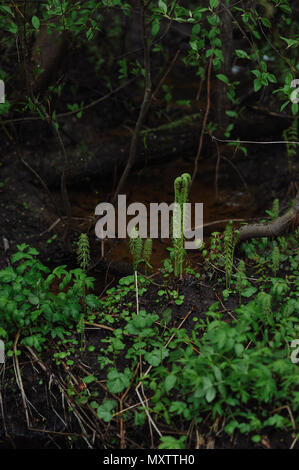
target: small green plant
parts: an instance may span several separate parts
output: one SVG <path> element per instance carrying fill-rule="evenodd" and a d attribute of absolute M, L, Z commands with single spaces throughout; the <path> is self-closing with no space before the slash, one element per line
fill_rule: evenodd
<path fill-rule="evenodd" d="M 288 128 L 284 130 L 282 134 L 283 138 L 287 143 L 286 143 L 288 163 L 289 175 L 290 173 L 291 179 L 294 175 L 295 169 L 295 159 L 297 155 L 298 148 L 298 144 L 290 142 L 297 142 L 299 137 L 298 126 L 298 120 L 296 117 Z"/>
<path fill-rule="evenodd" d="M 272 209 L 270 210 L 266 210 L 266 213 L 274 220 L 278 218 L 279 214 L 279 199 L 274 199 L 273 203 L 272 204 Z"/>
<path fill-rule="evenodd" d="M 233 223 L 231 220 L 226 226 L 224 234 L 224 239 L 225 261 L 226 284 L 226 289 L 230 288 L 232 273 L 235 247 L 237 243 L 239 236 L 240 232 L 237 230 L 233 231 L 232 227 Z"/>
<path fill-rule="evenodd" d="M 248 284 L 248 282 L 246 274 L 246 269 L 244 260 L 240 260 L 237 270 L 236 277 L 236 283 L 235 288 L 239 295 L 239 299 L 241 296 L 241 294 L 243 290 Z"/>
<path fill-rule="evenodd" d="M 133 261 L 133 266 L 135 271 L 136 271 L 140 263 L 144 262 L 146 266 L 152 268 L 150 264 L 150 260 L 152 252 L 152 239 L 149 238 L 145 240 L 144 245 L 142 240 L 135 226 L 131 233 L 129 243 L 129 247 L 130 251 Z"/>
<path fill-rule="evenodd" d="M 175 200 L 172 225 L 173 242 L 174 272 L 175 276 L 182 276 L 183 272 L 183 263 L 185 255 L 184 242 L 184 229 L 186 225 L 186 213 L 184 204 L 187 203 L 188 195 L 188 191 L 189 185 L 191 181 L 191 177 L 188 173 L 184 173 L 179 177 L 176 178 L 174 182 Z"/>
<path fill-rule="evenodd" d="M 77 255 L 78 263 L 82 270 L 86 272 L 87 269 L 90 263 L 90 246 L 88 237 L 86 234 L 82 233 L 79 238 L 78 242 L 77 243 Z"/>
<path fill-rule="evenodd" d="M 280 254 L 279 247 L 276 245 L 275 245 L 272 252 L 272 268 L 275 278 L 279 269 L 280 263 Z"/>
<path fill-rule="evenodd" d="M 268 321 L 271 317 L 272 313 L 272 296 L 269 294 L 265 292 L 260 292 L 257 297 L 257 305 L 260 311 L 260 316 Z"/>
<path fill-rule="evenodd" d="M 133 261 L 133 266 L 135 271 L 136 271 L 139 263 L 141 262 L 142 258 L 142 244 L 143 246 L 142 240 L 139 235 L 137 230 L 135 226 L 130 235 L 129 246 L 130 251 Z"/>
<path fill-rule="evenodd" d="M 143 260 L 147 266 L 149 266 L 151 269 L 150 261 L 152 253 L 152 240 L 151 238 L 147 238 L 144 243 L 143 250 Z"/>
<path fill-rule="evenodd" d="M 94 279 L 86 276 L 82 269 L 66 270 L 66 266 L 58 266 L 52 271 L 41 263 L 37 257 L 38 253 L 36 249 L 25 244 L 17 245 L 18 252 L 11 257 L 11 266 L 0 271 L 0 335 L 11 345 L 18 330 L 21 330 L 20 343 L 33 347 L 40 352 L 49 334 L 53 338 L 58 338 L 62 341 L 71 334 L 71 328 L 75 331 L 82 321 L 85 306 L 87 313 L 98 306 L 98 298 L 92 294 L 85 295 L 86 289 L 92 288 Z M 58 294 L 53 293 L 52 285 L 54 281 L 58 281 Z"/>

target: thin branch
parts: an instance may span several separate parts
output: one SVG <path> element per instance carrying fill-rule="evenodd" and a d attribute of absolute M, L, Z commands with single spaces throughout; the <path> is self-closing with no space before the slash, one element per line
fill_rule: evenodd
<path fill-rule="evenodd" d="M 144 50 L 145 83 L 144 97 L 131 141 L 128 160 L 113 197 L 113 203 L 122 189 L 133 165 L 135 161 L 136 157 L 137 144 L 138 136 L 142 127 L 145 118 L 149 109 L 151 103 L 152 97 L 151 71 L 150 68 L 150 49 L 149 47 L 146 29 L 146 10 L 142 0 L 141 1 L 141 31 Z"/>
<path fill-rule="evenodd" d="M 190 193 L 192 185 L 197 175 L 198 169 L 198 162 L 200 157 L 203 144 L 203 139 L 206 127 L 209 112 L 210 108 L 210 88 L 211 84 L 210 84 L 212 65 L 213 57 L 213 53 L 210 57 L 209 66 L 208 64 L 207 85 L 207 102 L 206 109 L 203 121 L 202 127 L 199 144 L 197 154 L 195 158 L 194 167 L 191 182 L 189 188 L 189 193 Z"/>

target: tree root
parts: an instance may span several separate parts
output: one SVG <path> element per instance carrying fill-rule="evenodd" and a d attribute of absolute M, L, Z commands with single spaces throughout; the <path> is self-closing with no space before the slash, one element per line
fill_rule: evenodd
<path fill-rule="evenodd" d="M 291 208 L 283 215 L 279 217 L 275 220 L 268 223 L 264 223 L 252 224 L 240 227 L 240 234 L 239 241 L 243 241 L 247 240 L 251 238 L 270 237 L 276 237 L 284 234 L 290 231 L 294 231 L 299 224 L 299 191 L 298 191 L 293 204 Z"/>

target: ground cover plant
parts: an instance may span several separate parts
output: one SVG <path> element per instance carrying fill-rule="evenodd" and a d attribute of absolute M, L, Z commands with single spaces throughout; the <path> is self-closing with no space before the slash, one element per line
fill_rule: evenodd
<path fill-rule="evenodd" d="M 204 448 L 298 448 L 299 363 L 298 288 L 299 162 L 298 158 L 299 64 L 299 12 L 297 0 L 100 0 L 0 0 L 0 129 L 1 135 L 0 192 L 0 447 L 121 448 L 187 449 Z M 154 201 L 177 202 L 170 225 L 170 241 L 142 238 L 135 226 L 128 241 L 109 237 L 99 242 L 96 231 L 98 205 L 105 201 L 115 204 L 121 192 L 128 203 L 139 201 L 147 205 Z M 188 201 L 204 203 L 204 245 L 188 252 L 182 232 L 178 235 L 173 227 L 187 225 L 183 204 Z M 3 347 L 6 361 L 1 363 Z"/>
<path fill-rule="evenodd" d="M 0 334 L 6 345 L 7 360 L 1 383 L 1 395 L 5 405 L 4 419 L 14 401 L 22 405 L 23 423 L 19 428 L 29 428 L 37 433 L 51 428 L 54 434 L 66 433 L 68 446 L 129 447 L 176 449 L 211 447 L 298 447 L 299 374 L 297 352 L 291 345 L 299 336 L 299 281 L 298 232 L 276 239 L 252 239 L 237 246 L 233 260 L 227 253 L 228 238 L 233 236 L 230 222 L 223 235 L 215 232 L 200 250 L 200 262 L 195 266 L 184 264 L 184 271 L 174 275 L 175 257 L 165 259 L 158 274 L 154 275 L 137 273 L 122 278 L 100 298 L 92 293 L 93 281 L 81 268 L 67 271 L 63 265 L 51 271 L 38 260 L 38 252 L 25 244 L 20 245 L 9 267 L 0 271 Z M 50 379 L 53 383 L 55 400 L 46 406 L 36 397 L 44 393 Z M 67 405 L 64 410 L 59 403 L 58 396 L 63 395 Z M 276 201 L 268 215 L 275 217 Z M 87 257 L 85 243 L 78 243 Z M 53 417 L 53 409 L 61 418 Z"/>

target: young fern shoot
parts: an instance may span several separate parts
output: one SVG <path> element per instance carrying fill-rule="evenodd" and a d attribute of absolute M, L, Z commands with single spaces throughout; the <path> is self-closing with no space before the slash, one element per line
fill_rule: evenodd
<path fill-rule="evenodd" d="M 226 289 L 230 289 L 232 273 L 235 247 L 237 243 L 240 234 L 239 230 L 233 231 L 232 225 L 233 224 L 232 219 L 227 225 L 225 229 L 224 236 L 224 240 L 225 262 L 226 285 Z"/>
<path fill-rule="evenodd" d="M 272 268 L 275 278 L 277 275 L 277 273 L 279 269 L 280 261 L 280 253 L 279 248 L 276 244 L 274 248 L 273 247 L 272 258 Z"/>
<path fill-rule="evenodd" d="M 246 274 L 246 269 L 244 260 L 240 260 L 237 270 L 236 277 L 236 283 L 235 288 L 239 295 L 239 299 L 241 299 L 241 294 L 243 290 L 248 284 L 248 282 Z"/>
<path fill-rule="evenodd" d="M 147 266 L 151 268 L 153 267 L 150 264 L 150 260 L 152 253 L 152 240 L 151 238 L 147 238 L 144 243 L 143 250 L 143 260 L 146 265 Z"/>
<path fill-rule="evenodd" d="M 184 231 L 186 224 L 186 213 L 184 204 L 187 203 L 188 195 L 188 190 L 191 180 L 191 176 L 187 173 L 183 173 L 180 177 L 176 178 L 174 182 L 175 200 L 172 225 L 173 244 L 174 252 L 174 272 L 175 276 L 182 276 L 183 272 L 183 263 L 185 255 L 184 242 Z"/>
<path fill-rule="evenodd" d="M 134 271 L 137 271 L 138 265 L 143 262 L 144 262 L 147 267 L 152 268 L 150 264 L 150 260 L 152 252 L 152 239 L 148 238 L 145 240 L 144 244 L 135 227 L 131 233 L 129 243 L 129 247 L 133 262 Z"/>
<path fill-rule="evenodd" d="M 82 233 L 79 238 L 77 242 L 77 257 L 78 263 L 81 268 L 85 273 L 90 263 L 90 246 L 88 237 L 86 234 Z"/>
<path fill-rule="evenodd" d="M 142 240 L 139 235 L 137 230 L 135 226 L 130 235 L 129 246 L 129 247 L 133 262 L 134 271 L 136 271 L 139 263 L 142 261 L 142 250 L 143 244 Z"/>

